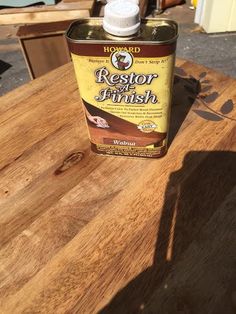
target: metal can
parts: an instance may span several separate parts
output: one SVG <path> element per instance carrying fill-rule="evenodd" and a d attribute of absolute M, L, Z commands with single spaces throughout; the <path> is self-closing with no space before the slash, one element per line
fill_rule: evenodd
<path fill-rule="evenodd" d="M 166 19 L 145 19 L 141 21 L 141 26 L 137 34 L 125 38 L 111 35 L 102 29 L 102 18 L 90 18 L 76 21 L 71 25 L 66 34 L 74 66 L 88 127 L 92 150 L 99 154 L 156 158 L 166 154 L 173 80 L 173 72 L 175 60 L 176 41 L 178 36 L 178 26 L 174 21 Z"/>

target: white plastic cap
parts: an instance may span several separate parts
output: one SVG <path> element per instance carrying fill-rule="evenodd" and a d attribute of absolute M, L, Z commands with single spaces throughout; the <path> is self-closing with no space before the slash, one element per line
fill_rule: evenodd
<path fill-rule="evenodd" d="M 127 1 L 123 0 L 115 0 L 117 1 L 112 1 L 108 3 L 105 7 L 104 13 L 103 26 L 104 30 L 113 35 L 120 36 L 129 36 L 135 34 L 139 30 L 140 24 L 140 18 L 139 9 L 138 5 L 131 0 Z"/>

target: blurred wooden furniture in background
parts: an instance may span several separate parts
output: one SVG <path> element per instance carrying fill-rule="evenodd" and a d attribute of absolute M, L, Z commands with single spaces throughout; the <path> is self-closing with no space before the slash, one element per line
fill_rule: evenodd
<path fill-rule="evenodd" d="M 27 6 L 41 2 L 45 4 L 46 5 L 52 5 L 56 3 L 56 0 L 1 0 L 0 2 L 0 6 L 15 7 L 22 7 Z"/>
<path fill-rule="evenodd" d="M 0 25 L 15 24 L 40 23 L 69 20 L 74 19 L 85 17 L 89 17 L 92 12 L 95 0 L 83 0 L 69 3 L 62 1 L 55 5 L 49 5 L 51 6 L 43 5 L 33 6 L 21 8 L 9 8 L 0 10 Z"/>
<path fill-rule="evenodd" d="M 70 61 L 70 56 L 64 35 L 64 33 L 71 21 L 80 18 L 88 18 L 92 13 L 95 0 L 84 0 L 69 2 L 66 0 L 57 3 L 56 5 L 46 6 L 48 5 L 39 5 L 20 8 L 9 8 L 0 10 L 0 25 L 23 24 L 28 24 L 20 27 L 17 33 L 30 75 L 32 79 L 40 76 Z"/>
<path fill-rule="evenodd" d="M 19 27 L 17 35 L 19 39 L 22 49 L 23 54 L 27 65 L 31 78 L 34 79 L 70 61 L 70 55 L 64 34 L 66 30 L 69 26 L 72 20 L 59 22 L 26 25 Z"/>
<path fill-rule="evenodd" d="M 145 18 L 147 10 L 148 4 L 149 1 L 147 0 L 140 0 L 139 3 L 140 10 L 140 14 L 141 18 Z"/>

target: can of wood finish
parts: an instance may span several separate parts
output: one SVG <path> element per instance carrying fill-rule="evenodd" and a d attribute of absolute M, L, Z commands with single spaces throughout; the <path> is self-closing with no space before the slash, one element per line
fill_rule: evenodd
<path fill-rule="evenodd" d="M 178 26 L 174 21 L 163 19 L 145 19 L 140 21 L 138 6 L 134 3 L 119 0 L 106 4 L 104 19 L 94 18 L 79 20 L 73 23 L 67 31 L 67 38 L 73 61 L 88 127 L 92 150 L 99 154 L 156 158 L 166 154 L 172 92 L 173 72 L 175 60 L 176 41 L 178 34 Z"/>

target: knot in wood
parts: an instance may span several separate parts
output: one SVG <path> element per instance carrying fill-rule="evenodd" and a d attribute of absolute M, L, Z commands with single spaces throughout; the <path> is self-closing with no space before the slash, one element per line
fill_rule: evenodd
<path fill-rule="evenodd" d="M 83 159 L 84 155 L 84 153 L 79 151 L 71 154 L 65 158 L 61 166 L 54 172 L 56 176 L 64 172 L 73 166 L 77 164 Z"/>

